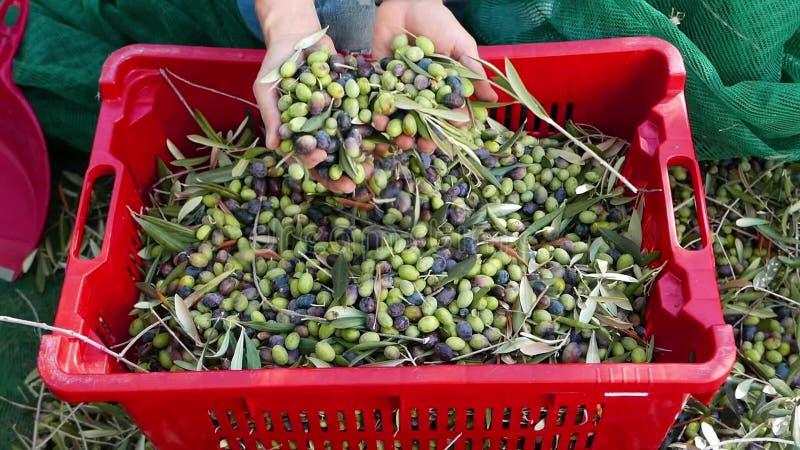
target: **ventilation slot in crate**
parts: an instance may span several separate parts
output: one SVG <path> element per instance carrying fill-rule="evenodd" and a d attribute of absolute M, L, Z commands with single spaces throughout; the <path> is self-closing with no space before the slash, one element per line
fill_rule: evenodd
<path fill-rule="evenodd" d="M 494 119 L 510 130 L 516 131 L 525 124 L 525 129 L 529 132 L 539 135 L 547 135 L 556 132 L 555 128 L 543 121 L 532 112 L 526 108 L 518 104 L 514 104 L 489 110 L 489 115 Z M 562 126 L 573 118 L 574 110 L 574 104 L 570 102 L 562 104 L 556 103 L 552 103 L 549 108 L 544 107 L 548 112 L 550 117 Z"/>

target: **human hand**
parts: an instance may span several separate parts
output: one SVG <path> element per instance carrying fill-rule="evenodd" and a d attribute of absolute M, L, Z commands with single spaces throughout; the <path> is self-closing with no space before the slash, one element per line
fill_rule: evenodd
<path fill-rule="evenodd" d="M 441 0 L 385 0 L 378 9 L 375 22 L 373 44 L 373 55 L 377 58 L 392 55 L 391 42 L 396 35 L 409 32 L 418 35 L 423 35 L 431 39 L 435 45 L 438 53 L 447 55 L 458 61 L 478 74 L 485 76 L 485 72 L 481 64 L 474 59 L 478 57 L 478 48 L 475 40 L 461 25 Z M 476 98 L 483 101 L 497 102 L 497 95 L 487 80 L 474 82 Z"/>
<path fill-rule="evenodd" d="M 298 41 L 313 34 L 321 29 L 313 1 L 304 0 L 288 2 L 275 0 L 261 0 L 256 3 L 257 13 L 262 24 L 267 51 L 260 70 L 253 87 L 265 127 L 265 146 L 274 150 L 280 146 L 281 138 L 280 134 L 281 114 L 278 106 L 279 92 L 276 85 L 279 82 L 265 83 L 260 80 L 283 65 L 295 53 L 295 46 Z M 353 192 L 356 184 L 346 176 L 335 181 L 320 177 L 315 167 L 327 158 L 327 154 L 324 150 L 316 148 L 302 154 L 296 153 L 293 158 L 298 160 L 308 169 L 313 179 L 319 181 L 329 190 L 335 192 Z M 310 51 L 327 46 L 334 53 L 334 44 L 328 36 L 324 36 Z"/>

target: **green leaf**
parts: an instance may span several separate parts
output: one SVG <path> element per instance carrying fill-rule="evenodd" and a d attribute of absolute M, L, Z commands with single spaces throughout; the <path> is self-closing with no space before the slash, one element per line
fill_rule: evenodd
<path fill-rule="evenodd" d="M 515 169 L 522 167 L 525 168 L 529 167 L 532 164 L 524 164 L 520 163 L 507 166 L 497 167 L 489 170 L 496 177 L 502 177 Z"/>
<path fill-rule="evenodd" d="M 366 326 L 366 316 L 360 317 L 350 317 L 340 318 L 332 320 L 329 324 L 332 327 L 336 329 L 347 329 L 351 328 L 356 329 L 364 329 Z"/>
<path fill-rule="evenodd" d="M 746 398 L 750 390 L 750 388 L 754 381 L 753 379 L 746 379 L 737 385 L 735 391 L 735 399 L 740 400 Z"/>
<path fill-rule="evenodd" d="M 179 295 L 175 294 L 174 298 L 175 318 L 185 333 L 193 339 L 196 345 L 200 345 L 201 343 L 199 334 L 188 307 L 187 306 Z"/>
<path fill-rule="evenodd" d="M 395 94 L 395 105 L 398 109 L 415 111 L 437 117 L 452 121 L 461 122 L 465 122 L 469 120 L 469 117 L 465 114 L 461 112 L 449 109 L 431 108 L 423 107 L 416 102 L 405 95 L 401 94 Z"/>
<path fill-rule="evenodd" d="M 763 289 L 767 287 L 774 279 L 777 274 L 780 267 L 780 263 L 777 258 L 773 257 L 769 261 L 763 271 L 758 273 L 753 280 L 753 286 L 757 289 Z"/>
<path fill-rule="evenodd" d="M 412 115 L 416 122 L 417 126 L 418 134 L 424 139 L 430 140 L 431 138 L 427 125 L 423 121 L 420 116 L 416 111 L 409 111 L 408 113 Z"/>
<path fill-rule="evenodd" d="M 338 302 L 344 298 L 347 292 L 350 270 L 349 263 L 343 255 L 340 255 L 337 259 L 333 269 L 333 299 L 334 303 Z"/>
<path fill-rule="evenodd" d="M 200 157 L 190 158 L 175 160 L 170 163 L 172 166 L 184 168 L 189 168 L 197 166 L 206 162 L 210 159 L 210 156 L 202 156 Z"/>
<path fill-rule="evenodd" d="M 245 159 L 251 160 L 269 151 L 266 147 L 257 146 L 249 148 L 244 154 L 243 157 Z"/>
<path fill-rule="evenodd" d="M 287 333 L 292 331 L 295 329 L 295 325 L 290 323 L 284 323 L 278 322 L 274 320 L 270 320 L 266 322 L 257 322 L 253 321 L 241 322 L 241 326 L 242 325 L 246 327 L 251 328 L 257 331 L 264 331 L 272 333 Z"/>
<path fill-rule="evenodd" d="M 779 378 L 773 378 L 768 381 L 775 388 L 776 392 L 785 397 L 791 398 L 795 396 L 793 391 L 786 382 Z"/>
<path fill-rule="evenodd" d="M 537 220 L 532 223 L 528 227 L 520 236 L 520 241 L 525 242 L 529 236 L 531 236 L 546 226 L 549 226 L 565 212 L 565 206 L 561 206 L 560 208 L 549 213 Z"/>
<path fill-rule="evenodd" d="M 175 160 L 181 160 L 185 159 L 185 157 L 179 149 L 175 145 L 171 140 L 167 139 L 166 143 L 168 150 Z"/>
<path fill-rule="evenodd" d="M 231 361 L 230 370 L 242 370 L 243 366 L 245 349 L 244 348 L 245 344 L 245 340 L 247 340 L 246 334 L 244 329 L 242 329 L 239 336 Z"/>
<path fill-rule="evenodd" d="M 185 187 L 194 187 L 202 189 L 209 192 L 218 194 L 223 197 L 237 199 L 238 201 L 239 197 L 237 193 L 217 184 L 207 183 L 198 183 L 194 184 L 186 184 Z M 230 174 L 232 172 L 228 167 L 224 169 Z"/>
<path fill-rule="evenodd" d="M 595 335 L 595 331 L 592 331 L 585 360 L 587 364 L 600 363 L 599 351 Z"/>
<path fill-rule="evenodd" d="M 186 181 L 186 185 L 194 185 L 199 183 L 216 184 L 218 185 L 226 183 L 234 179 L 233 178 L 230 168 L 224 167 L 213 169 L 199 173 L 195 172 L 188 175 Z"/>
<path fill-rule="evenodd" d="M 499 108 L 511 105 L 518 103 L 514 101 L 508 102 L 501 102 L 499 103 L 493 102 L 475 101 L 471 101 L 471 105 L 475 107 L 480 107 L 490 109 Z"/>
<path fill-rule="evenodd" d="M 436 286 L 442 286 L 450 282 L 463 279 L 473 268 L 479 261 L 479 255 L 472 255 L 453 266 L 447 273 L 446 277 L 438 282 Z"/>
<path fill-rule="evenodd" d="M 352 179 L 357 177 L 357 173 L 352 158 L 348 156 L 345 150 L 344 144 L 340 141 L 339 150 L 339 161 L 342 168 L 345 173 Z"/>
<path fill-rule="evenodd" d="M 306 356 L 306 358 L 314 367 L 319 368 L 328 368 L 332 367 L 330 364 L 317 358 L 309 356 Z"/>
<path fill-rule="evenodd" d="M 148 236 L 160 244 L 163 248 L 172 253 L 178 253 L 185 250 L 196 242 L 195 232 L 190 228 L 151 216 L 138 214 L 131 211 L 133 217 Z"/>
<path fill-rule="evenodd" d="M 462 153 L 459 153 L 460 160 L 463 165 L 482 179 L 487 181 L 498 188 L 501 188 L 501 184 L 488 168 L 485 167 L 482 163 L 471 158 L 463 155 Z"/>
<path fill-rule="evenodd" d="M 550 124 L 554 122 L 547 113 L 543 106 L 529 93 L 516 70 L 510 60 L 506 57 L 505 62 L 506 75 L 510 86 L 519 101 L 529 110 L 540 119 Z"/>
<path fill-rule="evenodd" d="M 501 154 L 501 155 L 505 154 L 510 151 L 513 145 L 524 135 L 526 135 L 525 127 L 527 123 L 527 119 L 525 119 L 522 124 L 518 130 L 510 139 L 506 140 L 500 148 L 497 153 Z"/>
<path fill-rule="evenodd" d="M 584 165 L 585 161 L 582 156 L 570 151 L 565 150 L 561 149 L 549 149 L 548 151 L 553 158 L 559 157 L 571 164 L 579 165 L 580 166 Z"/>
<path fill-rule="evenodd" d="M 769 221 L 763 219 L 757 218 L 744 217 L 736 220 L 736 226 L 741 227 L 749 227 L 761 225 L 765 225 L 769 224 Z"/>
<path fill-rule="evenodd" d="M 187 136 L 189 140 L 198 144 L 209 147 L 230 150 L 234 149 L 234 148 L 218 140 L 212 139 L 204 136 L 191 134 Z"/>
<path fill-rule="evenodd" d="M 652 362 L 653 355 L 655 348 L 655 335 L 651 335 L 646 350 L 646 362 Z"/>
<path fill-rule="evenodd" d="M 195 364 L 189 363 L 183 360 L 175 360 L 174 359 L 173 364 L 179 367 L 184 370 L 189 371 L 194 371 L 198 370 Z"/>
<path fill-rule="evenodd" d="M 231 171 L 231 175 L 235 178 L 239 178 L 243 175 L 249 164 L 249 160 L 242 158 L 236 164 Z"/>
<path fill-rule="evenodd" d="M 301 51 L 310 48 L 319 42 L 322 38 L 326 36 L 329 27 L 326 26 L 320 30 L 300 40 L 295 44 L 294 49 L 297 51 Z"/>
<path fill-rule="evenodd" d="M 230 327 L 226 332 L 221 341 L 218 351 L 208 357 L 213 358 L 218 358 L 223 356 L 228 351 L 230 344 L 230 336 L 231 332 Z"/>
<path fill-rule="evenodd" d="M 562 220 L 567 221 L 578 215 L 581 212 L 589 209 L 602 200 L 602 198 L 597 196 L 589 198 L 581 198 L 574 201 L 566 205 L 562 219 Z"/>
<path fill-rule="evenodd" d="M 512 317 L 512 323 L 515 334 L 519 332 L 527 319 L 530 316 L 539 300 L 534 293 L 526 275 L 522 276 L 519 286 L 519 294 L 513 308 Z"/>
<path fill-rule="evenodd" d="M 331 116 L 331 112 L 332 102 L 328 109 L 323 112 L 308 119 L 301 128 L 301 132 L 307 133 L 314 132 L 319 129 L 323 128 L 325 121 Z"/>
<path fill-rule="evenodd" d="M 767 237 L 776 242 L 782 243 L 790 245 L 800 245 L 800 240 L 787 236 L 782 235 L 770 227 L 765 225 L 756 225 L 757 229 L 763 234 Z"/>
<path fill-rule="evenodd" d="M 246 353 L 245 357 L 247 369 L 261 369 L 261 361 L 260 354 L 258 350 L 250 338 L 249 339 L 243 329 L 241 334 L 245 336 L 245 343 Z"/>
<path fill-rule="evenodd" d="M 600 228 L 598 231 L 603 238 L 615 248 L 623 253 L 627 253 L 633 256 L 635 263 L 640 266 L 645 266 L 653 261 L 648 261 L 648 257 L 653 255 L 643 253 L 639 246 L 632 240 L 622 236 L 612 230 Z"/>
<path fill-rule="evenodd" d="M 349 348 L 347 351 L 358 352 L 377 349 L 386 347 L 390 346 L 399 345 L 395 342 L 381 341 L 375 342 L 365 342 L 357 344 Z"/>
<path fill-rule="evenodd" d="M 177 218 L 178 222 L 181 222 L 188 214 L 192 212 L 201 204 L 203 197 L 201 196 L 195 196 L 186 201 L 179 211 Z"/>
<path fill-rule="evenodd" d="M 422 69 L 419 65 L 412 61 L 403 53 L 401 57 L 406 66 L 410 68 L 414 73 L 430 78 L 432 78 L 430 74 L 426 70 Z"/>
<path fill-rule="evenodd" d="M 202 113 L 202 112 L 196 109 L 194 111 L 194 117 L 198 125 L 204 133 L 206 137 L 217 142 L 221 144 L 223 143 L 216 132 Z"/>
<path fill-rule="evenodd" d="M 464 228 L 469 228 L 478 223 L 485 221 L 489 212 L 490 212 L 499 218 L 504 217 L 521 209 L 520 205 L 513 204 L 493 203 L 485 205 L 471 215 L 467 221 L 463 225 Z"/>

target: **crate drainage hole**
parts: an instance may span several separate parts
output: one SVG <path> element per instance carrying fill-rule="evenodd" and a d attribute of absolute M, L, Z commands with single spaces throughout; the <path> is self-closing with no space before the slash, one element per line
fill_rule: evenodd
<path fill-rule="evenodd" d="M 700 230 L 696 206 L 695 197 L 696 190 L 691 176 L 691 172 L 681 165 L 669 166 L 668 170 L 675 223 L 678 245 L 688 250 L 699 250 L 703 248 L 703 238 Z"/>
<path fill-rule="evenodd" d="M 114 182 L 114 175 L 102 175 L 95 179 L 92 185 L 89 204 L 84 225 L 84 230 L 79 248 L 79 258 L 86 260 L 90 260 L 99 255 L 103 244 L 107 222 L 109 206 Z"/>

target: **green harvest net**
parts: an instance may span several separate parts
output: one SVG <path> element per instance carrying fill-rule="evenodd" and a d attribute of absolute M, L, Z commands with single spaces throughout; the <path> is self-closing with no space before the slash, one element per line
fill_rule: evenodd
<path fill-rule="evenodd" d="M 648 35 L 664 38 L 682 52 L 688 72 L 687 97 L 698 155 L 705 160 L 747 155 L 800 158 L 800 0 L 471 0 L 463 13 L 463 22 L 481 44 L 501 44 Z M 123 45 L 140 42 L 239 47 L 261 47 L 242 23 L 235 0 L 95 0 L 69 1 L 33 0 L 28 29 L 15 65 L 15 79 L 32 103 L 47 135 L 86 151 L 90 149 L 99 103 L 96 98 L 99 70 L 108 54 Z M 681 15 L 680 26 L 669 19 L 672 15 Z"/>
<path fill-rule="evenodd" d="M 686 91 L 692 129 L 698 155 L 701 159 L 718 159 L 739 156 L 748 156 L 800 158 L 800 1 L 793 0 L 471 0 L 462 19 L 481 44 L 495 44 L 592 39 L 625 36 L 649 35 L 665 39 L 677 47 L 683 56 L 688 75 Z M 682 18 L 678 26 L 670 18 L 675 16 Z"/>

